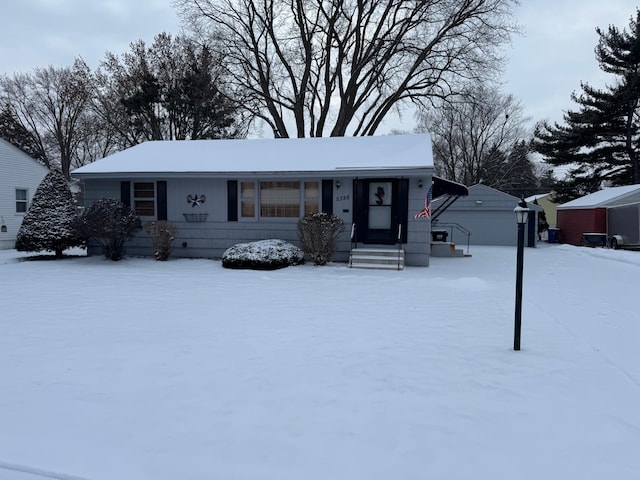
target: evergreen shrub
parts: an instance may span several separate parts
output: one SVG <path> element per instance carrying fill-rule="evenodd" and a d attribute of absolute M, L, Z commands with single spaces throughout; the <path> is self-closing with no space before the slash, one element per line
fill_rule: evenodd
<path fill-rule="evenodd" d="M 240 269 L 269 270 L 273 270 L 304 263 L 304 254 L 299 248 L 282 240 L 274 239 L 245 243 L 237 244 L 224 251 L 222 258 L 222 264 L 223 268 Z"/>
<path fill-rule="evenodd" d="M 64 250 L 73 247 L 84 247 L 84 239 L 76 230 L 77 211 L 68 182 L 60 171 L 51 171 L 42 181 L 35 192 L 28 210 L 24 217 L 16 238 L 15 250 L 29 252 L 50 251 L 55 252 L 56 257 L 62 257 Z"/>
<path fill-rule="evenodd" d="M 87 240 L 91 240 L 100 245 L 106 258 L 115 261 L 121 260 L 124 256 L 125 252 L 124 246 L 126 241 L 132 238 L 141 227 L 141 222 L 138 216 L 119 200 L 112 198 L 106 198 L 94 202 L 78 219 L 78 230 Z"/>

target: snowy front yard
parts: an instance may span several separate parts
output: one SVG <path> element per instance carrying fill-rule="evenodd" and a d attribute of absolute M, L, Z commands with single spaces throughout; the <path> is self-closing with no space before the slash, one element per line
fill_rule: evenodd
<path fill-rule="evenodd" d="M 640 474 L 640 315 L 637 302 L 640 253 L 544 245 L 525 252 L 522 351 L 512 352 L 515 267 L 515 247 L 474 247 L 472 258 L 432 259 L 430 268 L 408 268 L 401 272 L 353 270 L 340 263 L 318 268 L 308 265 L 267 272 L 223 269 L 218 261 L 129 259 L 114 264 L 99 257 L 44 261 L 19 261 L 26 255 L 0 250 L 0 479 L 26 478 L 12 467 L 39 469 L 96 480 L 266 479 L 270 480 L 505 479 L 638 479 Z"/>

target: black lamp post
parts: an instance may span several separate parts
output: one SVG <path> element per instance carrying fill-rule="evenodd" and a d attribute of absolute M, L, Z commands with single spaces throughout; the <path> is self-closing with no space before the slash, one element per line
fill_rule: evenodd
<path fill-rule="evenodd" d="M 516 283 L 515 323 L 514 338 L 514 351 L 520 351 L 521 326 L 522 298 L 523 266 L 524 238 L 524 228 L 527 221 L 530 210 L 523 198 L 519 203 L 514 210 L 518 227 L 517 252 Z"/>

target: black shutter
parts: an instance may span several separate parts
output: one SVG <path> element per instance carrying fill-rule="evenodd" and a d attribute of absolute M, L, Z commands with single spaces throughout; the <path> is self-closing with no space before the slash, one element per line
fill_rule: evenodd
<path fill-rule="evenodd" d="M 322 203 L 321 210 L 322 212 L 330 215 L 333 214 L 333 180 L 322 180 Z"/>
<path fill-rule="evenodd" d="M 227 180 L 227 191 L 228 201 L 227 199 L 228 214 L 227 221 L 238 221 L 238 182 L 235 180 Z"/>
<path fill-rule="evenodd" d="M 396 228 L 394 240 L 397 238 L 397 226 L 400 225 L 402 229 L 401 232 L 401 243 L 407 243 L 408 210 L 409 188 L 409 179 L 397 179 L 396 196 L 393 202 L 394 209 L 393 216 L 396 224 Z"/>
<path fill-rule="evenodd" d="M 158 181 L 156 186 L 157 190 L 157 220 L 167 220 L 167 181 Z"/>
<path fill-rule="evenodd" d="M 354 194 L 353 203 L 353 221 L 356 225 L 355 233 L 357 242 L 362 242 L 366 241 L 366 234 L 368 226 L 367 218 L 368 212 L 368 183 L 361 180 L 355 179 L 353 183 L 353 190 Z"/>
<path fill-rule="evenodd" d="M 121 184 L 121 201 L 126 207 L 130 208 L 131 206 L 131 195 L 130 191 L 131 189 L 131 185 L 129 181 L 122 181 Z"/>

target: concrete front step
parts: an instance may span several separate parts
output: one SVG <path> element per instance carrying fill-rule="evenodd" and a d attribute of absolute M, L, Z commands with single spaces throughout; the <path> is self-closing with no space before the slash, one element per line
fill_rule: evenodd
<path fill-rule="evenodd" d="M 394 264 L 374 263 L 360 262 L 351 262 L 350 268 L 369 269 L 373 269 L 396 270 L 404 270 L 404 264 L 401 263 L 399 266 L 397 262 Z"/>
<path fill-rule="evenodd" d="M 455 244 L 448 242 L 432 242 L 430 256 L 435 257 L 470 257 L 470 254 L 465 254 L 463 250 L 459 248 L 456 248 Z"/>
<path fill-rule="evenodd" d="M 349 266 L 352 268 L 385 269 L 393 269 L 400 270 L 404 268 L 404 250 L 377 248 L 358 248 L 352 250 L 349 262 Z"/>

